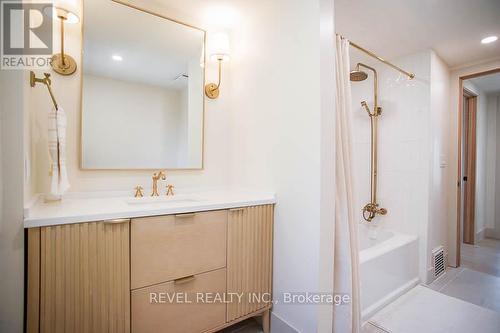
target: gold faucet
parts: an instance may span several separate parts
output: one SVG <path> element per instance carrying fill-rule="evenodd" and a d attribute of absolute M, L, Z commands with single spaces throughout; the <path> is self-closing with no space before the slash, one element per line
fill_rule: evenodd
<path fill-rule="evenodd" d="M 367 203 L 363 209 L 363 217 L 367 222 L 371 222 L 376 216 L 377 215 L 386 215 L 387 213 L 387 209 L 383 208 L 379 208 L 379 204 Z"/>
<path fill-rule="evenodd" d="M 158 172 L 153 174 L 152 179 L 152 192 L 151 196 L 159 196 L 158 189 L 158 181 L 161 180 L 166 180 L 166 176 L 165 171 L 160 171 Z"/>

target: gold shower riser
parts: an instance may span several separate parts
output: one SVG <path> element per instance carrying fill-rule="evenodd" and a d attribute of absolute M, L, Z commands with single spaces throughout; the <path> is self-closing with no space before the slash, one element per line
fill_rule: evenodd
<path fill-rule="evenodd" d="M 387 209 L 380 207 L 377 201 L 378 164 L 378 119 L 382 113 L 382 108 L 378 106 L 378 78 L 377 71 L 373 68 L 362 63 L 358 63 L 355 70 L 350 72 L 350 79 L 355 82 L 367 80 L 368 76 L 365 72 L 361 71 L 360 66 L 370 70 L 374 72 L 374 107 L 372 112 L 365 100 L 360 103 L 370 117 L 371 137 L 371 187 L 370 185 L 371 195 L 370 202 L 363 207 L 363 217 L 367 222 L 371 222 L 377 215 L 387 215 Z M 394 69 L 406 75 L 410 79 L 415 78 L 415 74 L 404 70 L 397 66 L 376 55 L 376 54 L 350 41 L 349 42 L 350 45 L 355 48 L 380 61 Z M 346 38 L 340 35 L 338 35 L 343 39 Z"/>

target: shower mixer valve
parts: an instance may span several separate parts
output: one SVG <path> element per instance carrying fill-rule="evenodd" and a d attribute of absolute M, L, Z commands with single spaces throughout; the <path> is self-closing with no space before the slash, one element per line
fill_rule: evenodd
<path fill-rule="evenodd" d="M 376 216 L 377 215 L 386 215 L 387 213 L 387 209 L 383 208 L 379 208 L 378 204 L 370 203 L 368 203 L 363 209 L 363 217 L 367 222 L 371 222 Z"/>

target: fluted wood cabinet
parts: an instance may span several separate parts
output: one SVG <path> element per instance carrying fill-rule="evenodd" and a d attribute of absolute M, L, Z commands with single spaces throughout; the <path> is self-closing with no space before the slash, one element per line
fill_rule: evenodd
<path fill-rule="evenodd" d="M 129 219 L 120 221 L 84 223 L 53 226 L 28 229 L 28 250 L 27 331 L 52 333 L 65 332 L 130 332 L 130 277 L 129 254 Z"/>
<path fill-rule="evenodd" d="M 156 332 L 189 333 L 214 332 L 250 317 L 262 316 L 264 332 L 269 332 L 269 312 L 271 307 L 272 275 L 273 204 L 233 209 L 121 220 L 83 223 L 33 228 L 27 230 L 27 285 L 26 324 L 27 332 L 93 332 L 130 332 L 139 333 Z M 167 301 L 160 304 L 152 299 L 162 294 Z M 207 295 L 211 297 L 218 295 L 224 300 L 208 301 Z M 194 295 L 204 295 L 202 300 L 196 299 Z"/>
<path fill-rule="evenodd" d="M 239 294 L 243 295 L 241 302 L 229 302 L 227 309 L 227 321 L 233 321 L 266 307 L 271 299 L 272 271 L 273 206 L 258 206 L 232 210 L 229 212 L 228 235 L 227 282 L 227 291 L 231 294 Z"/>

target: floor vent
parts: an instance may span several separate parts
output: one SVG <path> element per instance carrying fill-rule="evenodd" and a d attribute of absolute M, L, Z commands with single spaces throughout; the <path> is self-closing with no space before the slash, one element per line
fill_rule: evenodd
<path fill-rule="evenodd" d="M 444 247 L 442 246 L 441 246 L 433 250 L 432 254 L 433 260 L 434 273 L 434 277 L 436 278 L 442 275 L 445 271 L 446 266 L 445 259 Z"/>

